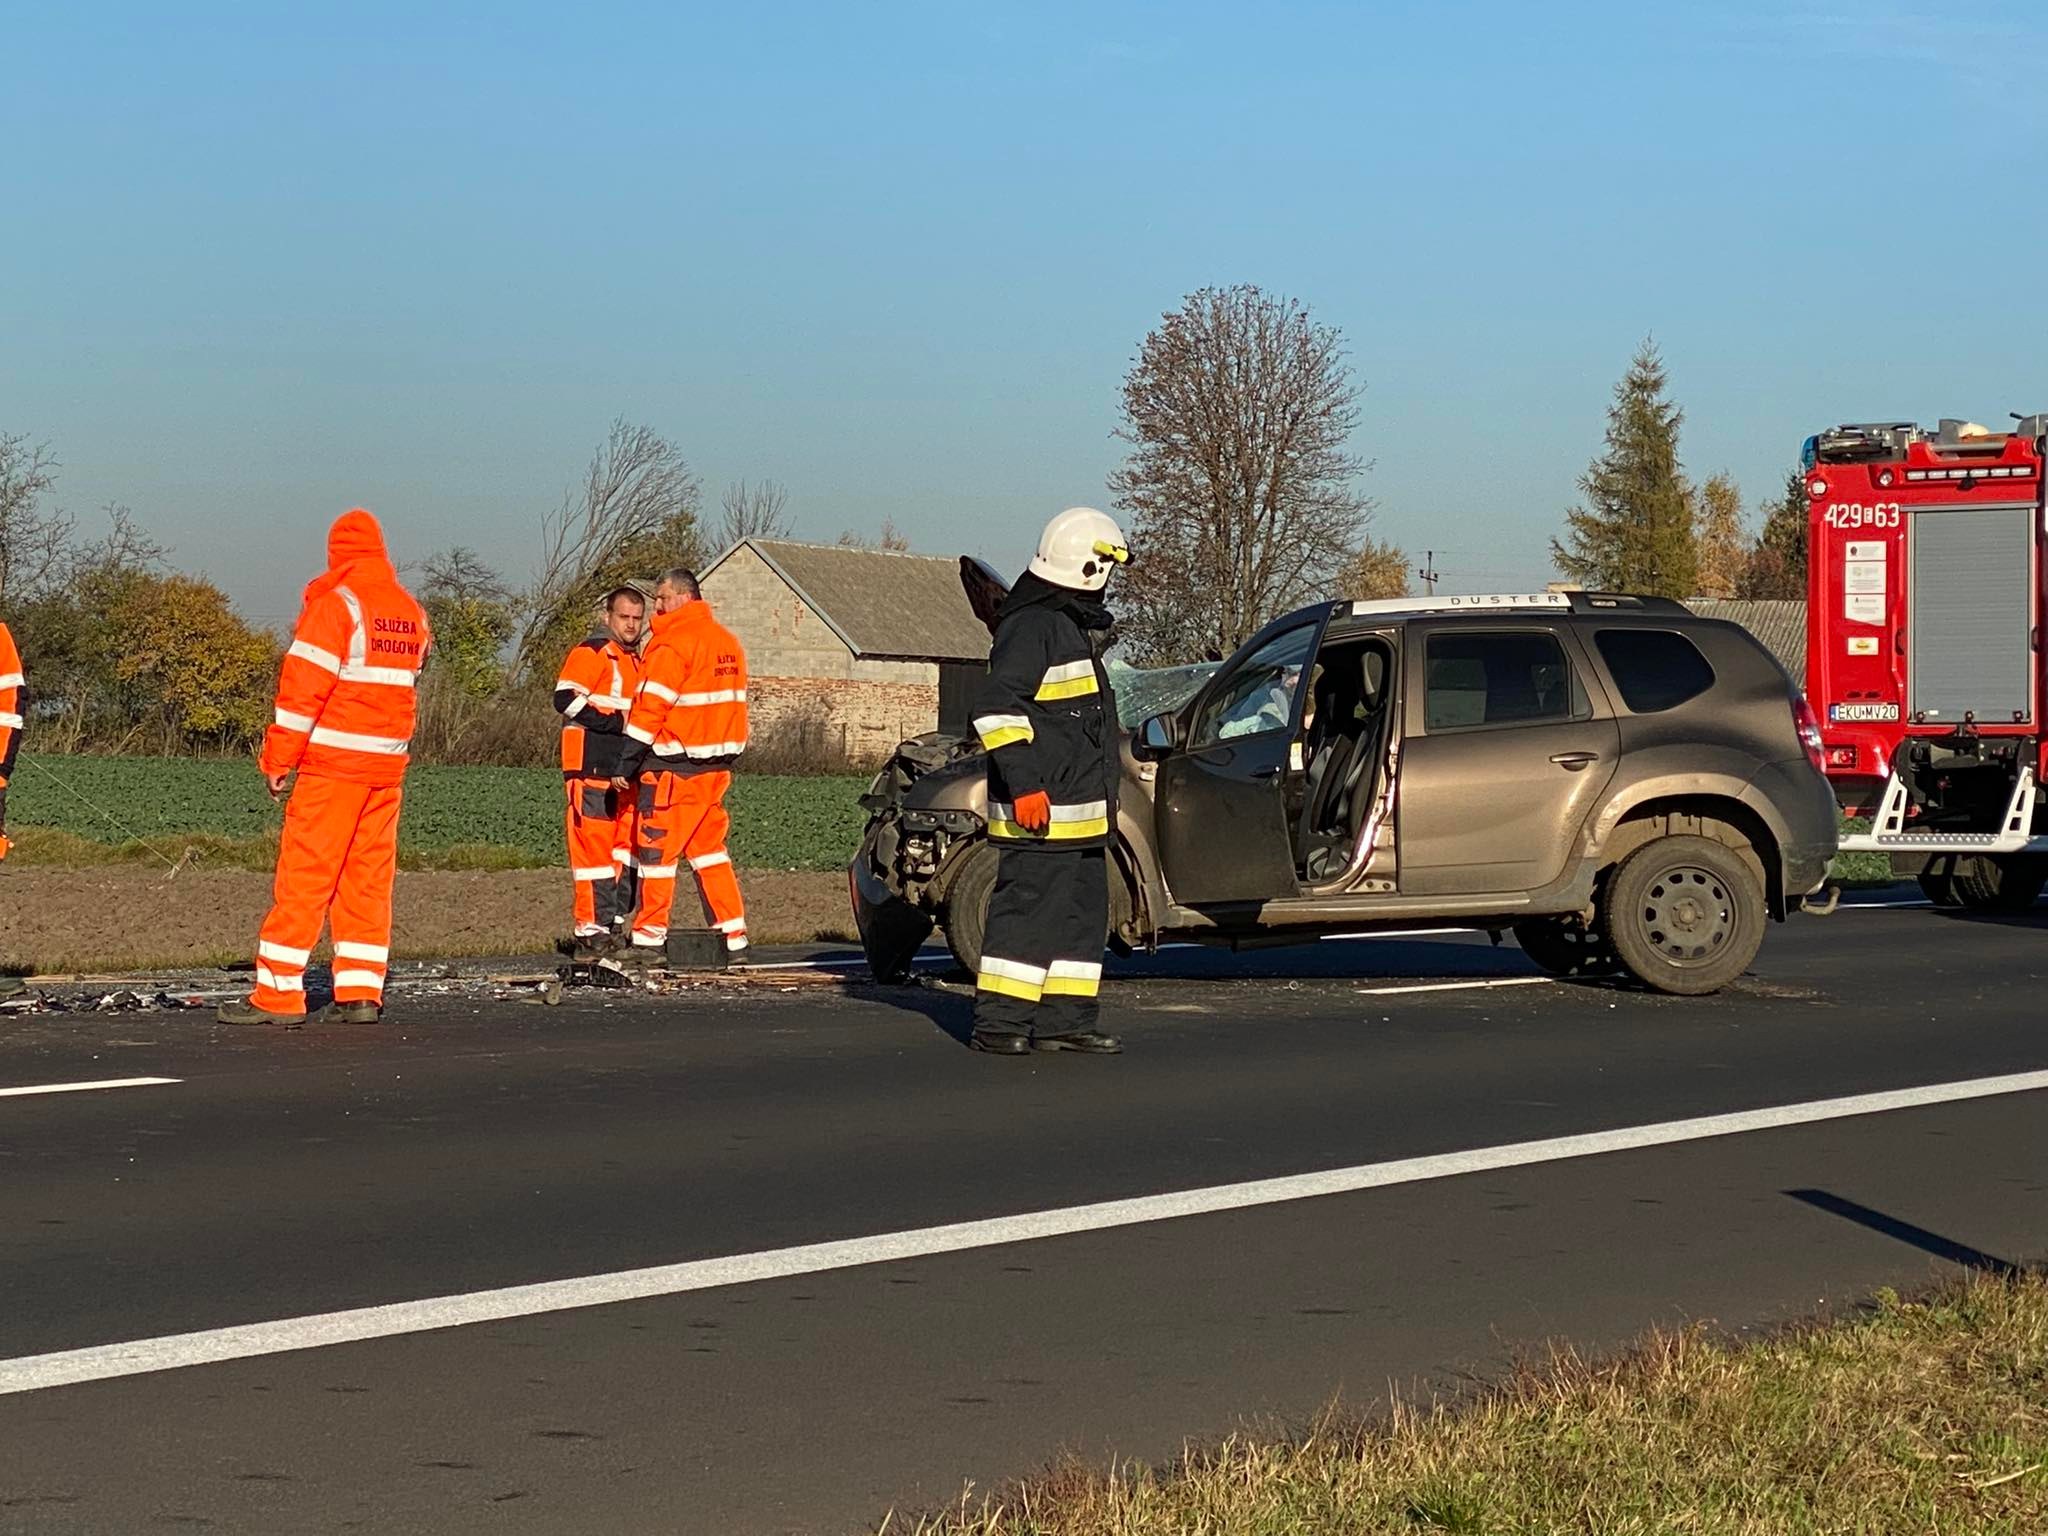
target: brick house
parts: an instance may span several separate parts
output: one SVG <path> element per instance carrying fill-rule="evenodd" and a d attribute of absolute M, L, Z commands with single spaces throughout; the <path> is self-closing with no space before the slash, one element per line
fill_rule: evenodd
<path fill-rule="evenodd" d="M 699 575 L 703 596 L 746 649 L 749 664 L 751 736 L 759 749 L 867 762 L 887 755 L 901 740 L 936 729 L 966 731 L 969 692 L 986 667 L 990 635 L 967 601 L 956 559 L 779 540 L 747 539 L 727 550 Z"/>

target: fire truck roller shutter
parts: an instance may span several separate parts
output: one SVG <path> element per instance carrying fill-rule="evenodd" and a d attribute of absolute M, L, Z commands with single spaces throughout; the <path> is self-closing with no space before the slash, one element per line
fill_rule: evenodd
<path fill-rule="evenodd" d="M 1911 514 L 1911 575 L 1906 594 L 1908 617 L 1908 714 L 1935 721 L 1960 723 L 1969 712 L 1983 725 L 2032 719 L 2031 595 L 2035 574 L 2032 533 L 2033 508 L 2009 504 L 1962 508 L 1926 508 Z"/>

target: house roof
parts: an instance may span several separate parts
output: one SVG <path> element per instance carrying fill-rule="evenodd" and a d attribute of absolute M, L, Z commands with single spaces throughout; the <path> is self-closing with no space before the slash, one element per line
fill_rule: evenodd
<path fill-rule="evenodd" d="M 1806 602 L 1802 600 L 1746 600 L 1689 598 L 1684 605 L 1700 617 L 1726 620 L 1739 624 L 1759 640 L 1786 668 L 1796 685 L 1804 689 L 1806 676 Z"/>
<path fill-rule="evenodd" d="M 981 662 L 988 658 L 991 636 L 969 605 L 956 559 L 779 540 L 749 539 L 723 553 L 704 573 L 706 579 L 742 547 L 751 548 L 856 655 L 864 659 Z"/>

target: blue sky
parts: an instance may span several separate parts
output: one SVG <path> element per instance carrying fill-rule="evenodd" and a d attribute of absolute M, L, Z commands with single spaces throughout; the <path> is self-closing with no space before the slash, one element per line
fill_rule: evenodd
<path fill-rule="evenodd" d="M 531 564 L 535 526 L 617 414 L 671 435 L 716 494 L 735 477 L 784 481 L 802 533 L 826 538 L 892 518 L 922 550 L 970 550 L 1014 566 L 1051 510 L 1105 497 L 1120 376 L 1147 328 L 1191 288 L 1246 280 L 1301 299 L 1345 332 L 1366 395 L 1358 440 L 1382 535 L 1436 554 L 1451 591 L 1514 588 L 1550 577 L 1547 542 L 1599 437 L 1609 389 L 1646 333 L 1665 351 L 1693 472 L 1733 471 L 1753 505 L 1778 483 L 1806 433 L 1837 420 L 2048 409 L 2048 322 L 2042 319 L 2048 42 L 2029 7 L 1983 0 L 1961 19 L 1894 5 L 1577 4 L 1530 5 L 233 5 L 21 7 L 10 21 L 0 120 L 10 215 L 0 233 L 0 428 L 48 441 L 64 465 L 60 500 L 86 522 L 118 500 L 257 616 L 288 616 L 332 514 L 358 500 L 383 515 L 402 559 L 467 542 L 518 578 Z"/>

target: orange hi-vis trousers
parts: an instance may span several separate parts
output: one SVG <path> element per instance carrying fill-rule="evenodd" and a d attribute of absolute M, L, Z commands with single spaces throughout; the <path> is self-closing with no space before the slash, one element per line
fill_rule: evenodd
<path fill-rule="evenodd" d="M 616 789 L 608 778 L 566 777 L 567 790 L 566 839 L 574 886 L 574 934 L 580 938 L 608 933 L 633 915 L 634 872 L 633 836 L 637 818 L 634 791 Z"/>
<path fill-rule="evenodd" d="M 712 925 L 725 935 L 728 951 L 741 951 L 749 946 L 742 896 L 725 844 L 731 822 L 722 802 L 731 782 L 731 773 L 720 771 L 687 774 L 658 771 L 642 774 L 638 787 L 636 858 L 639 898 L 631 942 L 637 947 L 659 947 L 666 943 L 679 870 L 685 862 L 695 876 Z"/>
<path fill-rule="evenodd" d="M 288 802 L 274 882 L 273 905 L 260 930 L 253 1004 L 271 1013 L 292 1014 L 305 1012 L 305 974 L 311 951 L 330 916 L 333 942 L 333 994 L 336 1001 L 381 1001 L 388 964 L 401 786 L 377 787 L 301 772 Z"/>

